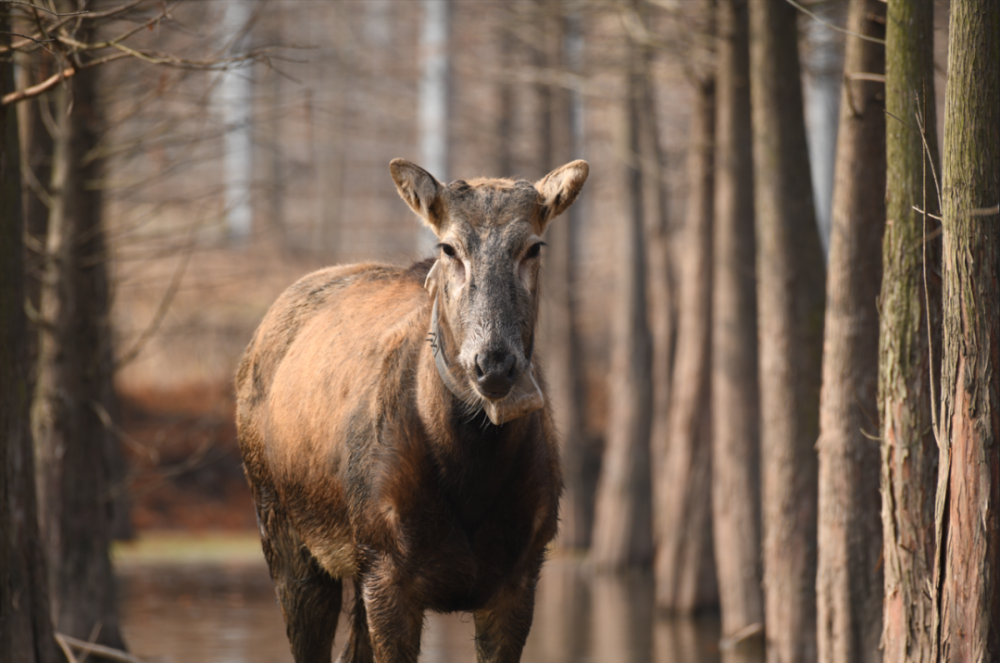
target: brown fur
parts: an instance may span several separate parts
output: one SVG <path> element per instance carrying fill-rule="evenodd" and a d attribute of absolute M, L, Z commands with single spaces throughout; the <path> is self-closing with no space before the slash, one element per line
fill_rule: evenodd
<path fill-rule="evenodd" d="M 460 254 L 454 259 L 441 254 L 431 277 L 432 260 L 407 269 L 376 264 L 331 267 L 306 276 L 282 294 L 264 318 L 242 360 L 236 377 L 238 436 L 258 515 L 261 537 L 297 663 L 329 663 L 344 581 L 351 578 L 356 588 L 350 635 L 340 661 L 417 661 L 424 611 L 471 611 L 475 617 L 478 661 L 517 661 L 531 625 L 535 587 L 546 547 L 556 532 L 561 481 L 555 437 L 547 406 L 522 415 L 511 409 L 519 387 L 500 399 L 484 396 L 476 384 L 476 362 L 501 347 L 514 358 L 518 384 L 542 381 L 531 359 L 537 304 L 537 262 L 527 252 L 548 221 L 571 203 L 586 176 L 586 164 L 569 164 L 536 185 L 506 180 L 480 180 L 442 185 L 417 166 L 396 160 L 392 171 L 403 198 Z M 439 297 L 441 347 L 449 349 L 453 375 L 469 395 L 460 400 L 441 381 L 430 342 L 432 297 Z M 490 423 L 480 406 L 515 416 L 501 425 Z"/>

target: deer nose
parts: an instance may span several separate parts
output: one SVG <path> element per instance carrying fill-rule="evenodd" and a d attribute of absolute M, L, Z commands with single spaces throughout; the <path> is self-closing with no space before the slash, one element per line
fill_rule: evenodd
<path fill-rule="evenodd" d="M 495 350 L 476 355 L 475 361 L 477 382 L 484 395 L 492 399 L 501 399 L 509 393 L 516 379 L 516 361 L 514 355 L 504 350 Z"/>

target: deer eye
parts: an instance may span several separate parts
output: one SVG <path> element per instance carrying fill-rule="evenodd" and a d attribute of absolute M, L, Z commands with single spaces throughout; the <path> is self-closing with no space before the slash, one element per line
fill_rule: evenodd
<path fill-rule="evenodd" d="M 538 257 L 540 253 L 541 247 L 546 244 L 543 242 L 538 242 L 529 248 L 525 255 L 525 259 L 529 259 Z"/>
<path fill-rule="evenodd" d="M 446 256 L 452 258 L 456 257 L 456 253 L 454 247 L 448 244 L 441 243 L 438 246 Z"/>

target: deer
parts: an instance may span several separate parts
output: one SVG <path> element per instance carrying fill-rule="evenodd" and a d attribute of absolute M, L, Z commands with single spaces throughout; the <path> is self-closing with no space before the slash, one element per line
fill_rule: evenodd
<path fill-rule="evenodd" d="M 481 178 L 443 183 L 415 163 L 395 158 L 389 170 L 401 197 L 439 239 L 436 256 L 406 267 L 373 262 L 329 267 L 303 277 L 280 295 L 263 318 L 241 360 L 235 377 L 238 440 L 257 515 L 261 540 L 296 663 L 329 663 L 346 589 L 354 604 L 345 608 L 349 628 L 340 663 L 407 663 L 417 661 L 426 611 L 472 613 L 478 663 L 519 662 L 532 623 L 535 591 L 547 550 L 557 531 L 562 482 L 557 438 L 534 343 L 539 312 L 540 256 L 546 227 L 575 201 L 590 171 L 586 161 L 569 162 L 533 184 L 523 179 Z"/>

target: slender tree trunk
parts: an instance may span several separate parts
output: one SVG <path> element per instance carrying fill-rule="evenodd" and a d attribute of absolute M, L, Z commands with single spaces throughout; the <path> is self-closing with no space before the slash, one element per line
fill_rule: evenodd
<path fill-rule="evenodd" d="M 939 423 L 940 469 L 936 500 L 937 572 L 935 587 L 939 608 L 939 660 L 976 662 L 1000 660 L 1000 470 L 1000 274 L 1000 228 L 997 209 L 1000 178 L 1000 12 L 990 0 L 956 0 L 952 3 L 944 131 L 943 196 L 943 342 L 941 394 L 942 405 Z"/>
<path fill-rule="evenodd" d="M 671 251 L 673 238 L 670 227 L 669 202 L 666 181 L 666 161 L 660 143 L 660 135 L 649 49 L 645 49 L 642 63 L 642 115 L 640 157 L 644 177 L 647 244 L 649 321 L 652 340 L 652 359 L 653 411 L 651 429 L 651 456 L 653 469 L 663 467 L 669 446 L 671 381 L 675 356 L 677 319 L 676 275 Z"/>
<path fill-rule="evenodd" d="M 419 125 L 422 166 L 442 182 L 449 183 L 449 123 L 451 74 L 449 37 L 450 27 L 451 0 L 420 0 L 424 14 L 420 34 L 419 43 L 422 70 L 419 87 Z M 417 231 L 416 249 L 421 257 L 431 255 L 438 240 L 430 230 L 421 224 Z"/>
<path fill-rule="evenodd" d="M 610 382 L 610 411 L 606 447 L 597 489 L 594 530 L 590 558 L 596 568 L 606 570 L 649 565 L 652 557 L 650 434 L 652 400 L 651 391 L 651 340 L 646 317 L 646 269 L 644 235 L 643 185 L 641 167 L 635 157 L 640 151 L 640 75 L 636 55 L 629 59 L 625 121 L 626 198 L 628 206 L 617 263 L 619 267 L 619 284 L 614 310 L 612 364 Z"/>
<path fill-rule="evenodd" d="M 879 321 L 877 302 L 882 275 L 881 244 L 885 223 L 885 127 L 884 83 L 856 79 L 856 73 L 884 73 L 885 46 L 855 37 L 847 37 L 844 77 L 834 181 L 820 412 L 817 604 L 819 660 L 828 663 L 878 663 L 882 657 L 880 649 L 883 580 L 881 566 L 882 538 L 879 495 L 880 453 L 877 432 L 878 339 Z M 884 39 L 885 4 L 877 0 L 850 0 L 847 27 L 851 32 Z"/>
<path fill-rule="evenodd" d="M 756 624 L 764 625 L 760 559 L 759 392 L 758 387 L 753 174 L 748 49 L 747 0 L 720 0 L 718 15 L 716 94 L 715 215 L 712 287 L 711 391 L 712 433 L 712 501 L 716 567 L 724 638 Z"/>
<path fill-rule="evenodd" d="M 12 106 L 0 107 L 0 284 L 0 385 L 0 660 L 22 663 L 57 663 L 57 655 L 49 610 L 45 558 L 40 544 L 35 499 L 34 467 L 30 433 L 29 396 L 28 334 L 24 309 L 26 299 L 20 167 L 16 108 Z M 0 65 L 0 96 L 14 88 L 13 67 L 7 62 Z M 0 15 L 0 45 L 9 43 L 6 19 Z"/>
<path fill-rule="evenodd" d="M 886 663 L 930 663 L 936 660 L 931 632 L 935 607 L 930 592 L 934 554 L 934 490 L 938 467 L 938 453 L 932 426 L 930 387 L 939 374 L 939 365 L 932 366 L 932 357 L 940 360 L 940 242 L 923 240 L 938 228 L 936 220 L 923 218 L 914 208 L 939 214 L 933 176 L 938 168 L 933 63 L 933 3 L 926 0 L 890 0 L 887 9 L 886 32 L 886 152 L 887 162 L 886 223 L 883 244 L 883 277 L 880 297 L 879 368 L 879 407 L 881 438 L 881 481 L 884 571 L 883 658 Z"/>
<path fill-rule="evenodd" d="M 107 254 L 101 222 L 101 195 L 91 184 L 99 179 L 100 167 L 88 154 L 96 143 L 98 116 L 95 100 L 94 69 L 72 78 L 72 112 L 68 112 L 70 90 L 60 87 L 59 124 L 53 170 L 53 202 L 48 231 L 49 263 L 42 294 L 43 331 L 40 345 L 38 383 L 31 419 L 38 459 L 37 480 L 42 533 L 50 565 L 49 582 L 54 620 L 59 631 L 84 640 L 95 636 L 100 643 L 123 649 L 118 623 L 114 583 L 108 551 L 112 510 L 107 458 L 109 432 L 102 419 L 106 415 L 111 382 L 111 359 Z"/>
<path fill-rule="evenodd" d="M 824 308 L 824 263 L 814 215 L 803 114 L 794 7 L 783 0 L 755 0 L 750 3 L 750 51 L 756 222 L 760 357 L 763 562 L 768 661 L 778 663 L 816 660 L 816 542 L 817 462 L 814 447 L 817 439 Z"/>
<path fill-rule="evenodd" d="M 514 163 L 513 146 L 515 103 L 514 86 L 506 76 L 501 76 L 495 85 L 497 116 L 496 133 L 497 147 L 495 152 L 496 160 L 497 175 L 503 177 L 510 177 L 515 174 Z M 513 49 L 512 44 L 513 39 L 508 26 L 503 25 L 498 29 L 497 40 L 497 56 L 500 63 L 510 63 Z"/>
<path fill-rule="evenodd" d="M 561 441 L 566 489 L 561 510 L 560 547 L 583 549 L 589 545 L 593 514 L 593 491 L 588 489 L 585 472 L 587 448 L 584 432 L 582 405 L 581 347 L 575 324 L 576 312 L 574 297 L 575 256 L 573 236 L 578 231 L 580 208 L 574 206 L 559 222 L 551 224 L 547 230 L 543 273 L 546 304 L 543 310 L 546 339 L 544 358 L 554 416 Z M 540 166 L 539 173 L 543 174 L 581 155 L 574 124 L 571 92 L 540 83 L 538 93 L 543 116 L 539 126 Z M 573 27 L 562 14 L 562 4 L 537 2 L 538 25 L 545 25 L 545 33 L 552 36 L 546 50 L 539 48 L 539 68 L 564 68 L 570 61 L 567 42 L 575 38 Z"/>
<path fill-rule="evenodd" d="M 696 81 L 688 167 L 690 179 L 686 221 L 682 243 L 684 258 L 679 284 L 677 352 L 670 391 L 669 432 L 662 466 L 656 469 L 656 505 L 657 549 L 655 566 L 657 604 L 666 610 L 685 613 L 716 604 L 718 599 L 712 550 L 711 521 L 710 354 L 712 273 L 712 230 L 714 183 L 713 171 L 715 110 L 714 79 Z"/>

